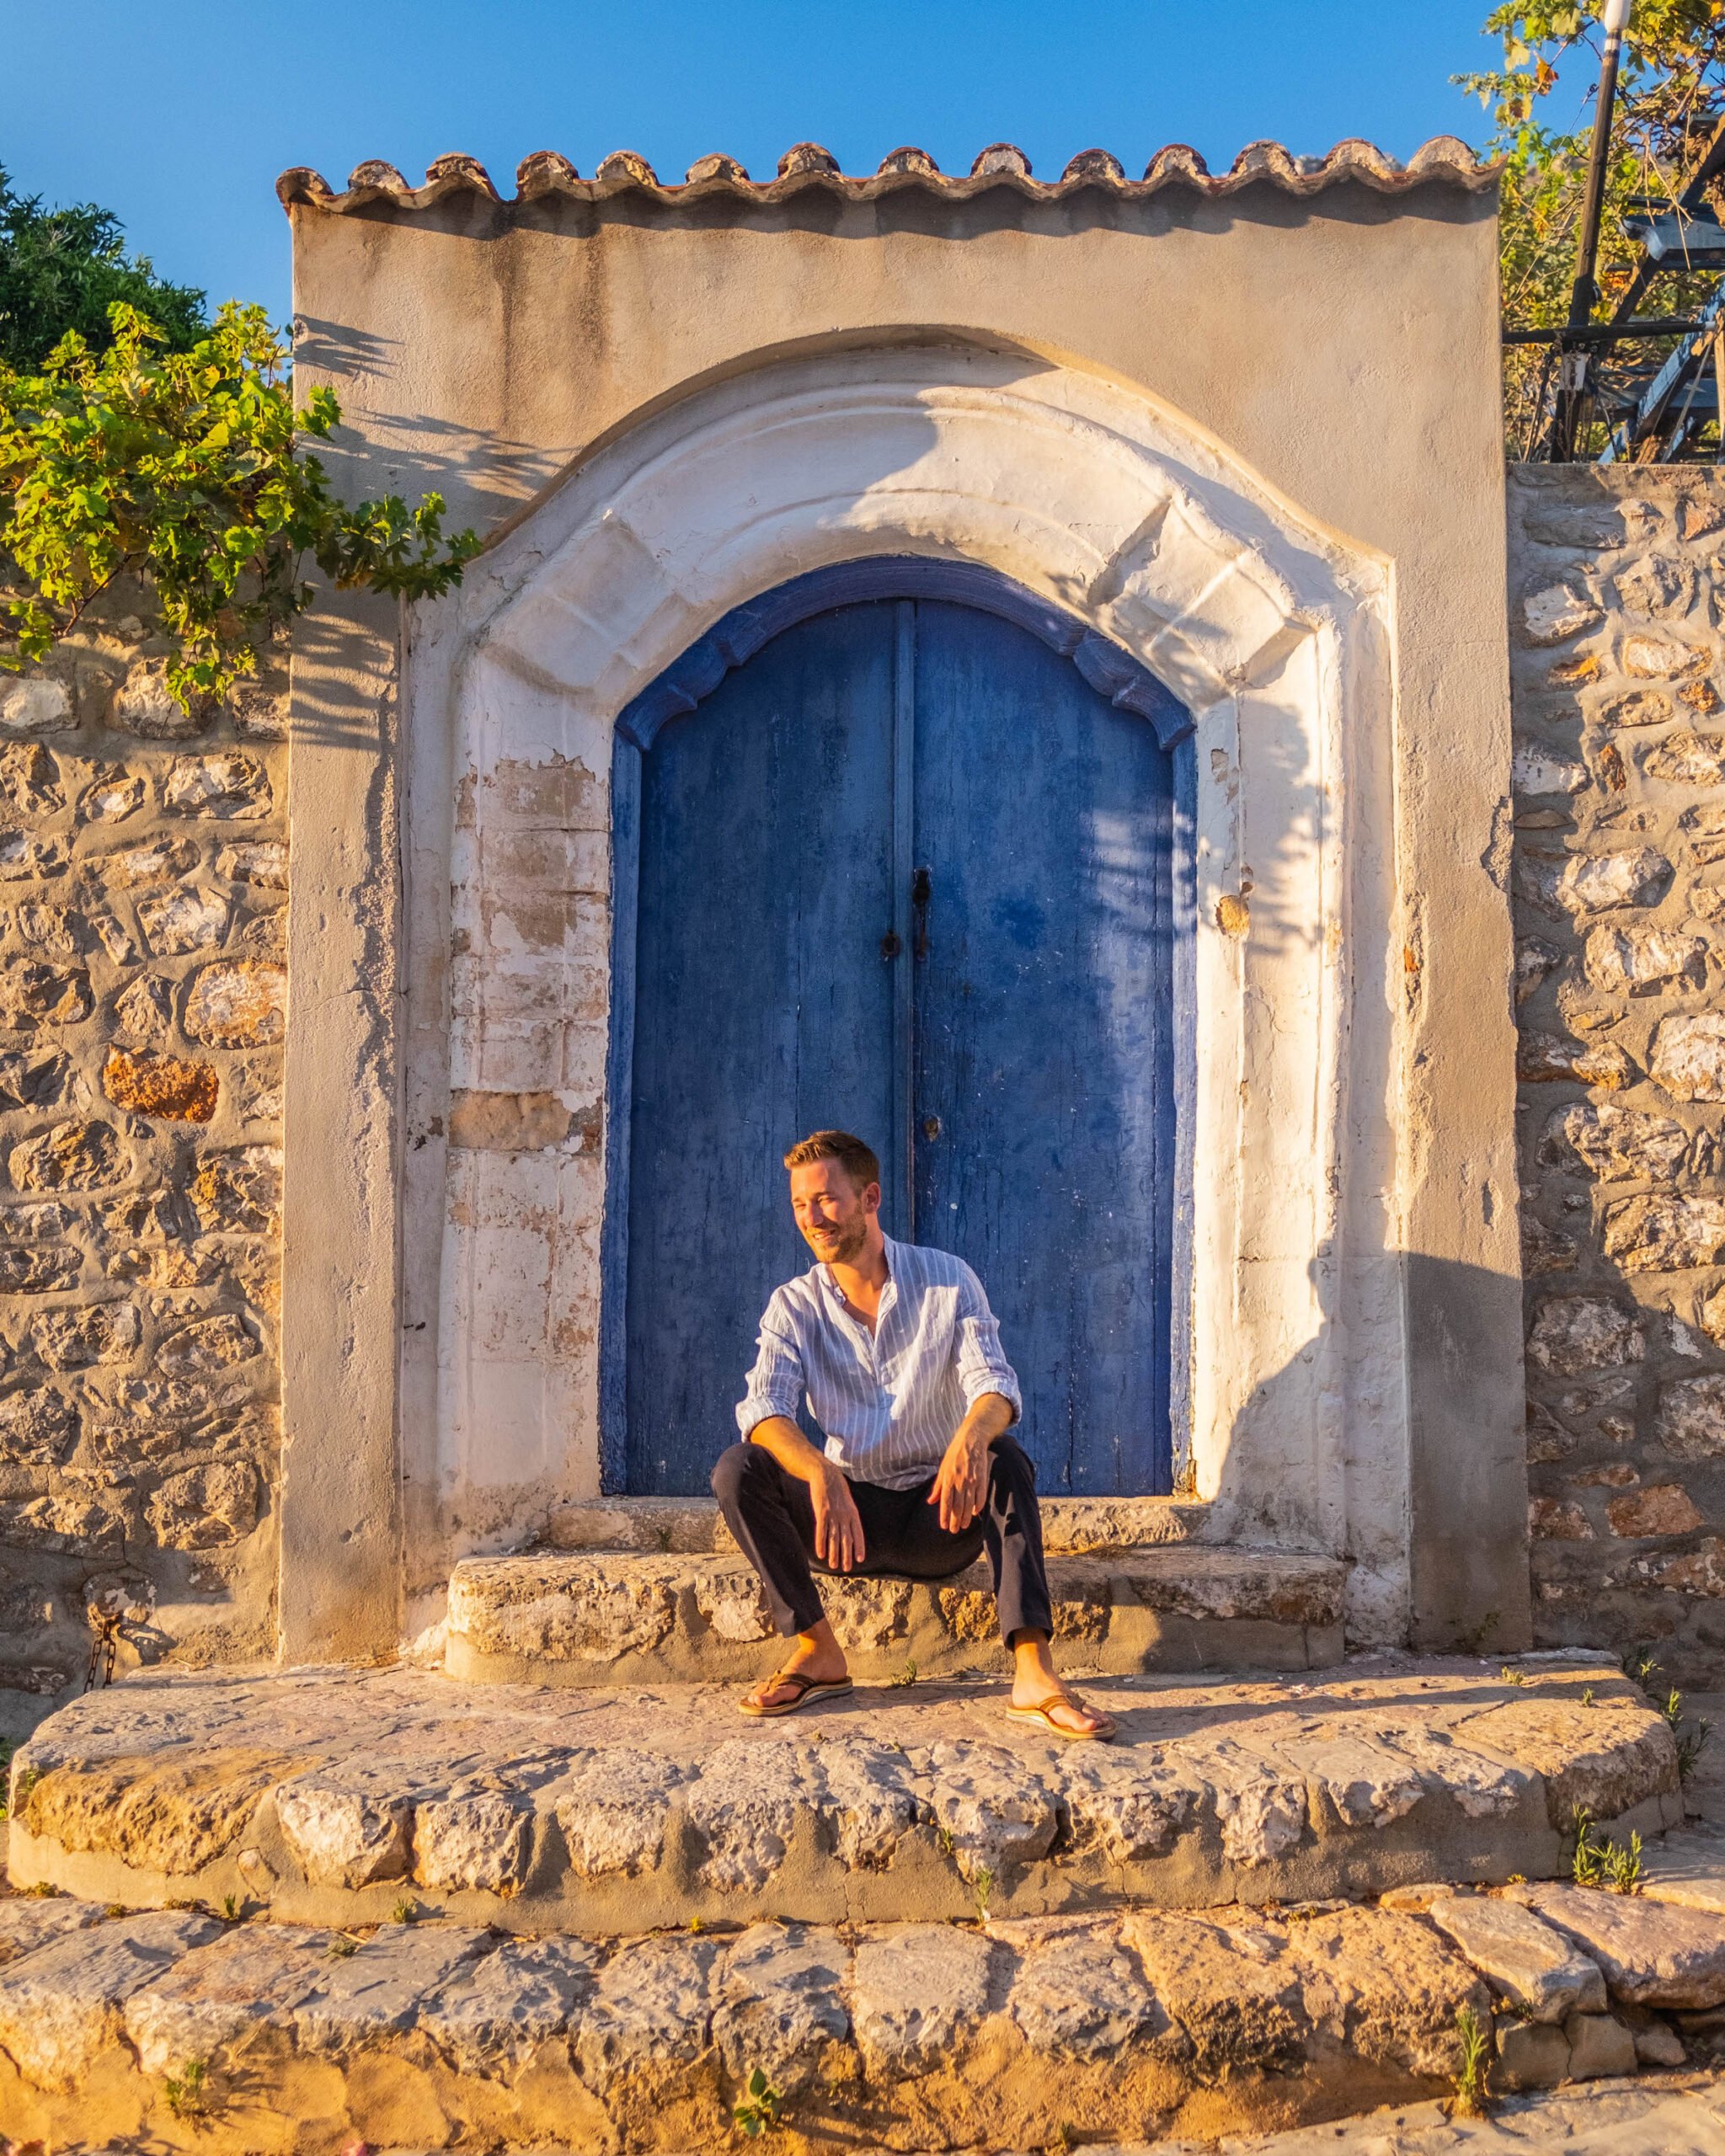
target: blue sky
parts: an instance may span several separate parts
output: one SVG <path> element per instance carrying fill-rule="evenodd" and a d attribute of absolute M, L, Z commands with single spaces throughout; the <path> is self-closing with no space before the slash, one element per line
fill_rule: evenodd
<path fill-rule="evenodd" d="M 1491 56 L 1477 30 L 1489 0 L 826 0 L 608 1 L 352 0 L 342 8 L 208 0 L 80 0 L 71 14 L 35 0 L 0 0 L 0 48 L 9 82 L 0 125 L 0 159 L 24 191 L 109 205 L 163 273 L 222 296 L 259 298 L 285 319 L 288 299 L 287 227 L 271 191 L 280 168 L 309 163 L 338 185 L 362 157 L 387 157 L 416 182 L 431 157 L 451 150 L 478 155 L 507 194 L 517 161 L 533 149 L 559 149 L 585 174 L 612 148 L 634 147 L 672 179 L 703 152 L 723 149 L 764 177 L 793 141 L 823 141 L 848 171 L 870 171 L 889 148 L 914 142 L 959 172 L 991 140 L 1016 140 L 1046 178 L 1082 147 L 1109 147 L 1135 176 L 1162 143 L 1189 141 L 1216 166 L 1248 140 L 1272 136 L 1305 152 L 1361 134 L 1401 157 L 1437 131 L 1481 137 L 1485 117 L 1447 78 Z"/>

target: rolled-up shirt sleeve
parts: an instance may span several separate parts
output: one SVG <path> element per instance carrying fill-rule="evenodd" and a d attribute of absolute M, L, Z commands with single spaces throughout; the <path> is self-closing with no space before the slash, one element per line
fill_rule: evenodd
<path fill-rule="evenodd" d="M 764 1314 L 759 1332 L 756 1359 L 748 1378 L 745 1397 L 734 1411 L 740 1433 L 746 1439 L 756 1427 L 775 1416 L 797 1419 L 806 1385 L 801 1352 L 775 1297 Z"/>
<path fill-rule="evenodd" d="M 968 1409 L 985 1394 L 995 1393 L 1005 1398 L 1012 1406 L 1014 1422 L 1023 1415 L 1022 1395 L 1016 1373 L 1002 1351 L 998 1326 L 979 1278 L 966 1267 L 961 1278 L 954 1336 L 954 1363 Z"/>

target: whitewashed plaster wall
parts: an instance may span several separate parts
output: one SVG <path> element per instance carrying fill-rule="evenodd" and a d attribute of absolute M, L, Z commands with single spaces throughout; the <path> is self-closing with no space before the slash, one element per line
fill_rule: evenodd
<path fill-rule="evenodd" d="M 406 1155 L 406 1302 L 425 1314 L 406 1334 L 402 1422 L 420 1505 L 409 1510 L 408 1629 L 435 1618 L 437 1582 L 461 1552 L 520 1542 L 560 1502 L 597 1494 L 604 1077 L 610 983 L 609 792 L 614 721 L 627 702 L 731 608 L 809 569 L 874 554 L 925 553 L 987 564 L 1139 657 L 1193 712 L 1197 723 L 1199 1054 L 1192 1379 L 1194 1461 L 1220 1534 L 1351 1555 L 1355 1634 L 1400 1638 L 1408 1621 L 1409 1448 L 1398 1171 L 1411 1156 L 1398 1061 L 1405 942 L 1395 869 L 1397 720 L 1389 575 L 1370 550 L 1327 536 L 1175 413 L 1081 369 L 969 345 L 919 343 L 766 363 L 688 395 L 595 454 L 487 554 L 457 594 L 414 614 L 405 666 L 409 979 L 406 1123 L 427 1136 Z"/>

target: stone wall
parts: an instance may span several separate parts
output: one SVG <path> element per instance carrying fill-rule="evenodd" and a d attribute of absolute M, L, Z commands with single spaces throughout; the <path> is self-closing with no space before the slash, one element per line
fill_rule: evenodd
<path fill-rule="evenodd" d="M 275 1564 L 271 1497 L 280 1454 L 275 1331 L 279 1276 L 280 1047 L 286 1014 L 286 680 L 269 677 L 187 715 L 168 694 L 143 594 L 110 597 L 45 668 L 0 679 L 0 1737 L 78 1687 L 102 1620 L 120 1622 L 120 1660 L 249 1661 L 272 1652 Z"/>
<path fill-rule="evenodd" d="M 1510 616 L 1514 716 L 1514 883 L 1534 1617 L 1541 1642 L 1650 1646 L 1676 1682 L 1717 1681 L 1725 1665 L 1725 481 L 1710 471 L 1522 467 L 1510 474 Z"/>

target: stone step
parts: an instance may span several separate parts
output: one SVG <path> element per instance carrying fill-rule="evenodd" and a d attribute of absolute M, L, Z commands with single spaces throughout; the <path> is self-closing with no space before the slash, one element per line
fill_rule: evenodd
<path fill-rule="evenodd" d="M 581 1692 L 462 1685 L 417 1669 L 297 1672 L 267 1677 L 150 1672 L 74 1702 L 44 1722 L 13 1761 L 9 1867 L 15 1885 L 51 1885 L 101 1904 L 248 1906 L 303 1924 L 376 1924 L 405 1905 L 469 1924 L 595 1935 L 768 1919 L 827 1923 L 1039 1915 L 1132 1901 L 1186 1908 L 1373 1894 L 1407 1882 L 1552 1876 L 1576 1810 L 1648 1835 L 1681 1822 L 1674 1746 L 1666 1723 L 1602 1657 L 1539 1663 L 1518 1684 L 1477 1662 L 1355 1662 L 1322 1683 L 1099 1680 L 1087 1689 L 1121 1721 L 1116 1745 L 1068 1745 L 1004 1715 L 1005 1687 L 969 1682 L 864 1689 L 781 1721 L 745 1720 L 728 1690 L 691 1686 Z"/>
<path fill-rule="evenodd" d="M 559 1508 L 549 1517 L 542 1540 L 551 1549 L 649 1554 L 734 1552 L 736 1547 L 715 1502 L 708 1498 L 617 1497 L 583 1501 Z M 1080 1555 L 1174 1542 L 1226 1541 L 1236 1509 L 1230 1504 L 1165 1497 L 1044 1497 L 1041 1502 L 1045 1548 L 1052 1555 Z"/>
<path fill-rule="evenodd" d="M 1701 1916 L 1680 1977 L 1655 1938 L 1611 1951 L 1607 1975 L 1560 1920 L 1488 1897 L 1427 1891 L 1400 1908 L 1311 1905 L 1277 1913 L 1231 1907 L 1204 1916 L 1141 1909 L 1035 1919 L 832 1926 L 770 1924 L 597 1940 L 505 1937 L 473 1924 L 403 1921 L 352 1931 L 178 1911 L 115 1913 L 69 1900 L 0 1900 L 0 2133 L 55 2148 L 174 2148 L 216 2156 L 362 2144 L 415 2150 L 705 2151 L 734 2144 L 739 2105 L 800 2150 L 1046 2148 L 1142 2137 L 1194 2151 L 1222 2136 L 1320 2121 L 1446 2094 L 1461 2065 L 1458 2022 L 1466 2009 L 1486 2034 L 1495 2094 L 1683 2061 L 1682 2013 L 1725 1999 L 1725 1919 Z"/>
<path fill-rule="evenodd" d="M 445 1649 L 447 1673 L 462 1682 L 569 1685 L 750 1681 L 765 1672 L 774 1634 L 757 1582 L 746 1561 L 736 1554 L 586 1552 L 466 1559 L 451 1576 Z M 1341 1660 L 1344 1562 L 1312 1555 L 1172 1542 L 1049 1559 L 1056 1636 L 1069 1668 L 1106 1674 L 1217 1669 L 1303 1671 Z M 988 1571 L 981 1562 L 948 1580 L 925 1584 L 886 1579 L 822 1579 L 821 1595 L 856 1675 L 865 1680 L 998 1672 L 1005 1666 Z"/>

